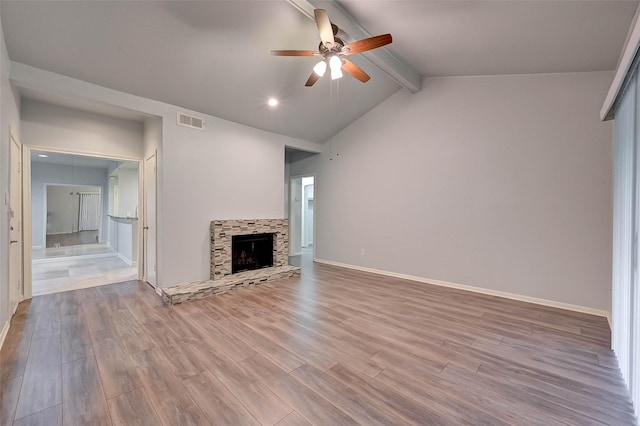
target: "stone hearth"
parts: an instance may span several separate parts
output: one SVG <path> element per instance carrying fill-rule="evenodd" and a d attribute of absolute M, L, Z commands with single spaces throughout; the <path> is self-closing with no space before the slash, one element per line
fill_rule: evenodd
<path fill-rule="evenodd" d="M 172 305 L 191 300 L 195 300 L 217 294 L 223 293 L 237 287 L 247 287 L 269 281 L 291 277 L 300 274 L 300 268 L 288 265 L 289 244 L 288 237 L 288 219 L 258 219 L 256 220 L 218 220 L 212 221 L 210 226 L 211 236 L 211 256 L 210 279 L 206 280 L 187 283 L 163 289 L 163 297 L 166 302 Z M 273 233 L 273 267 L 259 269 L 232 274 L 232 236 L 239 235 L 262 234 L 265 233 Z"/>
<path fill-rule="evenodd" d="M 288 265 L 285 266 L 261 269 L 234 274 L 218 280 L 214 280 L 196 281 L 176 286 L 163 289 L 163 299 L 169 304 L 173 305 L 214 295 L 221 294 L 238 287 L 248 287 L 270 281 L 292 277 L 300 274 L 300 268 Z"/>

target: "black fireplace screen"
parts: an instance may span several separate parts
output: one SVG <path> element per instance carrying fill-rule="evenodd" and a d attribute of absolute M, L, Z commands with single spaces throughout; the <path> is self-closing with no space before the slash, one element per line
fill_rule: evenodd
<path fill-rule="evenodd" d="M 232 236 L 232 274 L 250 270 L 265 268 L 273 266 L 273 233 L 258 234 L 240 235 Z"/>

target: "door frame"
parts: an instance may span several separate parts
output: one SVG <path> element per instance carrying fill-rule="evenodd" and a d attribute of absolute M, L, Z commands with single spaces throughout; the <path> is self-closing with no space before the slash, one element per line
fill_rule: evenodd
<path fill-rule="evenodd" d="M 139 176 L 141 168 L 141 159 L 115 155 L 110 155 L 98 154 L 84 151 L 68 150 L 43 146 L 23 144 L 22 149 L 23 209 L 23 299 L 32 299 L 32 228 L 31 175 L 31 151 L 46 151 L 54 153 L 85 156 L 90 157 L 135 162 L 138 164 Z M 139 177 L 138 197 L 139 214 L 144 214 L 144 206 L 140 207 L 142 203 L 142 195 L 143 181 Z M 138 262 L 138 279 L 142 278 L 141 273 L 140 262 Z M 138 244 L 138 257 L 142 254 L 142 244 Z M 140 243 L 141 233 L 141 226 L 138 226 L 138 238 Z"/>
<path fill-rule="evenodd" d="M 18 268 L 18 278 L 21 284 L 16 295 L 16 302 L 14 306 L 9 306 L 11 317 L 15 312 L 18 305 L 24 298 L 24 292 L 25 288 L 24 281 L 24 249 L 25 245 L 24 240 L 24 196 L 23 179 L 21 179 L 18 201 L 21 206 L 20 218 L 21 222 L 20 238 L 19 243 L 22 246 L 18 248 L 21 255 L 20 262 Z M 11 153 L 12 148 L 11 145 L 15 144 L 18 149 L 18 159 L 20 163 L 19 171 L 23 177 L 25 173 L 24 168 L 23 153 L 23 146 L 16 135 L 14 134 L 13 129 L 9 126 L 9 141 L 10 145 L 9 150 L 9 195 L 11 191 L 13 177 L 11 171 L 11 162 L 13 159 Z M 11 232 L 9 232 L 8 267 L 10 271 L 12 267 L 11 256 Z M 13 282 L 11 282 L 11 272 L 9 272 L 9 303 L 13 302 L 11 298 L 13 290 Z M 11 224 L 11 219 L 9 219 L 9 227 Z"/>
<path fill-rule="evenodd" d="M 309 177 L 313 177 L 314 181 L 313 195 L 314 199 L 313 229 L 313 233 L 312 256 L 314 262 L 316 261 L 317 221 L 317 184 L 317 177 L 315 173 L 307 173 L 309 174 L 293 175 L 289 177 L 288 187 L 289 195 L 288 211 L 289 233 L 289 239 L 291 236 L 291 223 L 292 189 L 293 187 L 291 182 L 295 179 L 299 179 Z M 289 243 L 290 246 L 290 240 Z"/>
<path fill-rule="evenodd" d="M 141 245 L 142 249 L 140 257 L 142 266 L 140 270 L 141 275 L 141 279 L 147 282 L 158 291 L 159 290 L 158 281 L 158 241 L 157 226 L 158 222 L 157 175 L 157 162 L 158 158 L 156 149 L 152 154 L 145 158 L 142 164 L 140 181 L 144 183 L 142 190 L 142 204 L 143 208 L 142 225 L 140 230 L 141 236 Z M 152 158 L 154 158 L 154 170 L 153 174 L 155 194 L 155 201 L 156 205 L 155 214 L 155 220 L 153 232 L 155 233 L 155 251 L 154 249 L 155 257 L 154 261 L 155 269 L 155 284 L 153 284 L 147 280 L 146 270 L 147 264 L 147 241 L 146 237 L 148 234 L 148 229 L 146 205 L 147 195 L 145 174 L 146 162 Z"/>

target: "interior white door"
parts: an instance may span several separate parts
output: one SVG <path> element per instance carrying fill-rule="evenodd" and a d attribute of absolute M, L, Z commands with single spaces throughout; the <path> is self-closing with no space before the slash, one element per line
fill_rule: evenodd
<path fill-rule="evenodd" d="M 22 223 L 22 181 L 21 158 L 21 146 L 12 134 L 10 148 L 10 158 L 9 219 L 10 232 L 9 265 L 9 270 L 10 288 L 9 297 L 11 312 L 14 312 L 23 292 L 22 285 Z"/>
<path fill-rule="evenodd" d="M 156 196 L 157 192 L 156 175 L 156 155 L 154 154 L 145 160 L 144 167 L 143 201 L 144 205 L 143 238 L 143 248 L 144 262 L 143 279 L 149 283 L 154 287 L 157 287 L 156 257 L 157 253 L 156 244 L 157 233 L 156 222 Z"/>

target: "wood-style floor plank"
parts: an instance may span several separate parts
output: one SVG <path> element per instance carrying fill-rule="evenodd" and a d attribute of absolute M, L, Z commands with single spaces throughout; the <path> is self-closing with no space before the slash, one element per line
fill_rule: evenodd
<path fill-rule="evenodd" d="M 63 385 L 64 389 L 63 404 L 63 417 L 65 425 L 110 425 L 111 423 L 98 371 L 97 364 L 93 356 L 89 356 L 63 365 Z"/>
<path fill-rule="evenodd" d="M 294 410 L 290 407 L 264 384 L 259 380 L 250 375 L 248 371 L 239 364 L 228 358 L 225 358 L 225 354 L 214 349 L 203 345 L 193 344 L 188 347 L 197 356 L 205 362 L 209 363 L 208 369 L 242 405 L 262 424 L 275 424 Z"/>
<path fill-rule="evenodd" d="M 381 407 L 385 410 L 402 419 L 402 423 L 417 424 L 444 425 L 451 424 L 453 419 L 448 418 L 439 411 L 436 407 L 423 405 L 412 400 L 393 390 L 393 389 L 374 380 L 358 374 L 346 368 L 340 364 L 335 365 L 326 373 L 361 396 L 363 400 L 370 404 L 377 405 Z"/>
<path fill-rule="evenodd" d="M 251 345 L 255 348 L 257 352 L 268 358 L 273 362 L 284 370 L 289 372 L 304 364 L 303 360 L 286 349 L 278 345 L 274 342 L 263 336 L 259 333 L 236 320 L 221 320 L 217 322 L 219 325 L 235 335 L 246 343 Z"/>
<path fill-rule="evenodd" d="M 310 426 L 311 424 L 294 411 L 282 420 L 276 424 L 278 426 Z"/>
<path fill-rule="evenodd" d="M 89 329 L 82 310 L 77 310 L 76 312 L 61 316 L 62 354 L 62 362 L 65 363 L 74 361 L 88 357 L 93 356 L 93 351 Z"/>
<path fill-rule="evenodd" d="M 183 382 L 195 402 L 203 409 L 204 413 L 212 424 L 220 425 L 239 426 L 245 425 L 250 426 L 259 426 L 260 424 L 240 403 L 214 375 L 207 370 L 197 375 L 184 380 Z"/>
<path fill-rule="evenodd" d="M 165 305 L 150 286 L 137 281 L 44 296 L 20 303 L 0 355 L 0 424 L 64 424 L 169 425 L 234 424 L 261 425 L 429 424 L 544 425 L 635 425 L 633 409 L 610 347 L 610 331 L 605 318 L 351 270 L 304 262 L 301 277 L 272 282 L 173 307 Z"/>
<path fill-rule="evenodd" d="M 321 395 L 331 403 L 357 421 L 362 424 L 377 424 L 381 425 L 398 424 L 402 422 L 401 419 L 386 411 L 376 404 L 372 404 L 346 386 L 319 370 L 310 365 L 304 365 L 291 373 L 292 376 L 319 395 Z"/>
<path fill-rule="evenodd" d="M 35 318 L 29 318 L 28 314 L 22 313 L 14 315 L 11 321 L 11 325 L 0 353 L 0 381 L 4 381 L 19 376 L 23 376 L 27 361 L 35 322 Z M 28 309 L 28 300 L 22 304 Z"/>
<path fill-rule="evenodd" d="M 153 348 L 135 354 L 132 356 L 137 370 L 144 384 L 144 388 L 161 420 L 165 425 L 205 425 L 210 424 L 189 395 L 181 382 L 170 370 L 157 348 Z"/>
<path fill-rule="evenodd" d="M 13 422 L 13 426 L 63 426 L 63 413 L 62 404 L 58 404 L 58 405 L 51 407 L 22 418 L 18 419 Z"/>
<path fill-rule="evenodd" d="M 133 390 L 142 386 L 140 379 L 132 361 L 129 356 L 124 350 L 118 337 L 113 331 L 106 329 L 91 332 L 93 347 L 106 399 L 110 399 Z"/>
<path fill-rule="evenodd" d="M 287 373 L 282 370 L 261 355 L 255 355 L 254 357 L 244 360 L 242 364 L 256 380 L 260 380 L 308 421 L 314 424 L 327 424 L 344 425 L 357 424 L 356 420 L 338 408 Z"/>
<path fill-rule="evenodd" d="M 143 388 L 139 388 L 127 393 L 119 396 L 108 401 L 109 409 L 113 426 L 154 426 L 161 423 L 147 395 Z"/>
<path fill-rule="evenodd" d="M 62 374 L 61 351 L 61 337 L 59 333 L 32 339 L 20 395 L 15 416 L 18 419 L 62 403 Z"/>
<path fill-rule="evenodd" d="M 20 376 L 0 382 L 0 425 L 10 425 L 13 421 L 22 383 L 22 376 Z"/>

